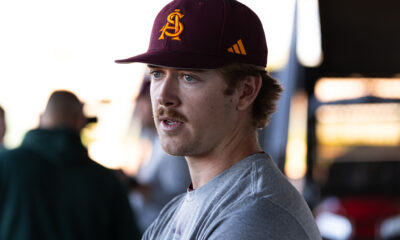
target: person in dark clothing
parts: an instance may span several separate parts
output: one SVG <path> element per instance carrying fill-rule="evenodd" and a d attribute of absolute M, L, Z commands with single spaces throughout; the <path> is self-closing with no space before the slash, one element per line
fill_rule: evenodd
<path fill-rule="evenodd" d="M 87 150 L 81 143 L 80 133 L 87 120 L 83 113 L 83 105 L 73 93 L 66 91 L 55 91 L 50 97 L 44 113 L 41 117 L 39 128 L 29 131 L 26 135 L 20 147 L 0 153 L 0 239 L 5 240 L 53 240 L 57 239 L 70 240 L 82 239 L 87 240 L 131 240 L 140 238 L 140 234 L 133 217 L 125 188 L 112 170 L 106 168 L 96 163 L 89 158 Z"/>

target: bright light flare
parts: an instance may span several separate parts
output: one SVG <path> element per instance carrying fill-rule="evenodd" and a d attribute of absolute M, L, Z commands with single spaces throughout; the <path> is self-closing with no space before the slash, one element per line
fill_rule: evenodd
<path fill-rule="evenodd" d="M 307 169 L 306 162 L 307 146 L 306 142 L 307 120 L 307 106 L 308 100 L 306 94 L 301 92 L 294 95 L 291 102 L 289 121 L 288 137 L 288 141 L 286 151 L 285 174 L 291 179 L 300 179 L 304 177 L 306 173 Z"/>
<path fill-rule="evenodd" d="M 316 67 L 321 63 L 323 58 L 321 40 L 321 35 L 319 15 L 319 11 L 318 0 L 297 0 L 297 41 L 297 45 L 296 49 L 298 58 L 301 64 L 307 67 Z"/>
<path fill-rule="evenodd" d="M 351 223 L 346 217 L 332 213 L 328 212 L 321 212 L 323 213 L 319 213 L 316 217 L 316 222 L 321 234 L 324 238 L 335 240 L 343 240 L 350 239 L 350 237 L 352 233 L 352 227 Z"/>
<path fill-rule="evenodd" d="M 325 105 L 318 108 L 316 112 L 317 124 L 316 131 L 318 141 L 324 145 L 367 145 L 390 146 L 396 146 L 400 144 L 400 104 L 396 103 L 376 103 L 372 104 L 358 104 L 336 105 Z"/>
<path fill-rule="evenodd" d="M 384 239 L 396 239 L 397 236 L 397 239 L 400 235 L 400 215 L 396 215 L 386 219 L 381 223 L 379 231 L 380 232 L 380 236 Z"/>
<path fill-rule="evenodd" d="M 349 99 L 362 97 L 366 95 L 368 91 L 367 92 L 366 85 L 359 79 L 345 79 L 327 78 L 323 78 L 318 80 L 315 86 L 315 95 L 319 101 L 324 102 Z"/>
<path fill-rule="evenodd" d="M 322 102 L 328 102 L 333 101 L 346 100 L 358 98 L 369 96 L 373 96 L 382 98 L 393 99 L 400 99 L 400 78 L 322 78 L 317 81 L 315 88 L 315 95 L 318 100 Z"/>

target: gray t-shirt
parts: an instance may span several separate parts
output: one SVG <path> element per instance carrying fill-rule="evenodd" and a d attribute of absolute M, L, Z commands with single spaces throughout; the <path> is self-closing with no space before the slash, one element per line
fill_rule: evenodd
<path fill-rule="evenodd" d="M 284 240 L 288 239 L 299 240 L 310 240 L 321 239 L 320 235 L 310 210 L 298 191 L 292 186 L 266 153 L 257 153 L 242 160 L 220 174 L 198 189 L 190 191 L 175 198 L 164 207 L 159 216 L 147 230 L 142 239 L 184 240 L 193 239 L 219 239 L 239 240 L 250 239 L 275 239 Z"/>

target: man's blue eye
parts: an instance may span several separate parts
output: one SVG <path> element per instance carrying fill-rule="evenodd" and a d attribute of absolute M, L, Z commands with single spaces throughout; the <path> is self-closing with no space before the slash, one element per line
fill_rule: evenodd
<path fill-rule="evenodd" d="M 190 82 L 195 80 L 192 76 L 188 75 L 184 75 L 184 80 Z"/>
<path fill-rule="evenodd" d="M 153 71 L 155 72 L 152 72 L 152 76 L 155 78 L 159 78 L 161 75 L 161 73 L 157 71 Z"/>

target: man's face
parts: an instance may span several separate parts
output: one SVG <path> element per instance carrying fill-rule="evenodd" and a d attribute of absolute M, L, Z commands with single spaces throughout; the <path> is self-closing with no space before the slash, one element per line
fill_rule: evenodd
<path fill-rule="evenodd" d="M 163 147 L 166 152 L 173 155 L 192 156 L 203 156 L 221 150 L 225 144 L 227 144 L 232 137 L 237 117 L 237 113 L 235 105 L 235 94 L 228 96 L 223 94 L 226 87 L 226 83 L 220 74 L 215 70 L 207 70 L 195 71 L 161 67 L 150 66 L 151 78 L 151 97 L 156 127 Z"/>

